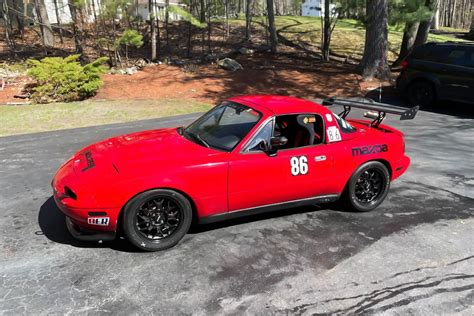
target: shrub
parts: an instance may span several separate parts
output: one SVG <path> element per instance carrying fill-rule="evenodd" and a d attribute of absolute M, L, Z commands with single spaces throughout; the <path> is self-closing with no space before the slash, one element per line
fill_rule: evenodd
<path fill-rule="evenodd" d="M 140 34 L 135 30 L 131 29 L 128 29 L 124 31 L 124 32 L 116 41 L 114 45 L 114 48 L 117 54 L 120 46 L 125 46 L 125 55 L 128 63 L 128 48 L 131 46 L 135 46 L 133 47 L 139 48 L 143 46 L 143 36 Z"/>
<path fill-rule="evenodd" d="M 66 102 L 71 101 L 81 100 L 94 95 L 102 84 L 101 75 L 105 72 L 106 68 L 103 63 L 108 59 L 103 57 L 83 66 L 77 60 L 80 55 L 72 55 L 65 58 L 59 57 L 47 57 L 40 60 L 27 60 L 30 67 L 27 74 L 36 80 L 32 88 L 32 99 L 39 103 L 44 103 L 58 101 Z"/>

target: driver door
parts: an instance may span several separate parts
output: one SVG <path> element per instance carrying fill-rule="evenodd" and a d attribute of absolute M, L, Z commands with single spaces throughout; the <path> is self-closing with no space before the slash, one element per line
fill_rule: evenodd
<path fill-rule="evenodd" d="M 275 156 L 269 156 L 259 145 L 262 140 L 270 144 L 270 138 L 273 134 L 274 124 L 274 119 L 262 124 L 263 128 L 259 129 L 242 150 L 233 154 L 229 164 L 228 191 L 228 199 L 229 211 L 235 211 L 312 198 L 334 192 L 328 192 L 325 184 L 332 171 L 332 154 L 328 151 L 330 146 L 323 144 L 282 149 L 277 152 Z"/>

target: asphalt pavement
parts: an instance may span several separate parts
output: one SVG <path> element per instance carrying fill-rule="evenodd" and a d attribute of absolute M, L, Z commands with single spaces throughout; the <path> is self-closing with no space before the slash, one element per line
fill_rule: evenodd
<path fill-rule="evenodd" d="M 197 115 L 190 115 L 145 121 L 0 138 L 0 314 L 149 314 L 243 314 L 267 313 L 308 314 L 321 313 L 454 314 L 473 315 L 474 309 L 474 122 L 471 116 L 420 111 L 414 121 L 398 121 L 391 117 L 386 122 L 406 133 L 407 150 L 413 162 L 406 174 L 392 184 L 387 200 L 375 212 L 355 213 L 334 210 L 327 206 L 300 208 L 203 226 L 194 226 L 178 246 L 164 252 L 146 253 L 137 251 L 123 239 L 108 243 L 82 243 L 74 240 L 67 234 L 63 216 L 52 202 L 50 182 L 57 168 L 76 151 L 86 145 L 114 135 L 148 129 L 177 126 L 189 123 Z"/>

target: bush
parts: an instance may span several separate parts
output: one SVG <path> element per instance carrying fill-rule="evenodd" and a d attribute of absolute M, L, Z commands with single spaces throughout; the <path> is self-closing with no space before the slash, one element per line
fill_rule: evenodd
<path fill-rule="evenodd" d="M 114 46 L 115 52 L 120 61 L 120 57 L 118 53 L 118 50 L 120 46 L 125 46 L 125 56 L 128 64 L 128 48 L 131 46 L 138 48 L 142 47 L 144 43 L 143 42 L 143 36 L 140 34 L 135 30 L 131 29 L 128 29 L 124 31 L 124 33 L 115 41 Z"/>
<path fill-rule="evenodd" d="M 27 74 L 36 80 L 32 88 L 32 98 L 35 102 L 44 103 L 59 101 L 65 102 L 81 100 L 94 95 L 102 84 L 101 76 L 106 70 L 104 64 L 107 59 L 106 57 L 99 58 L 93 62 L 83 66 L 77 61 L 80 55 L 72 55 L 65 58 L 59 57 L 47 57 L 41 60 L 27 60 L 30 67 Z"/>

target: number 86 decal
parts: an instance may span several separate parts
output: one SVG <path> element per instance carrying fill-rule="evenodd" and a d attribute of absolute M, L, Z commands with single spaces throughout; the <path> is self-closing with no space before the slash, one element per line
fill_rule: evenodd
<path fill-rule="evenodd" d="M 291 174 L 294 176 L 307 174 L 308 172 L 307 156 L 301 156 L 299 157 L 291 157 L 290 163 L 291 165 Z"/>

